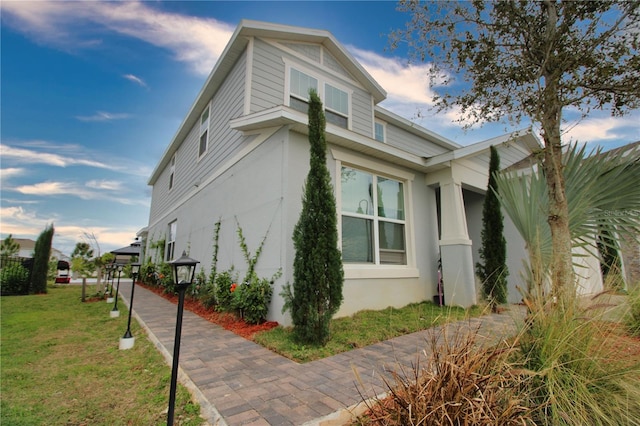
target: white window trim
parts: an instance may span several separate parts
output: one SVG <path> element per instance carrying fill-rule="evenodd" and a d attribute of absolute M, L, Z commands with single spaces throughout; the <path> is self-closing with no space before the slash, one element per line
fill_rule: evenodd
<path fill-rule="evenodd" d="M 173 240 L 169 239 L 172 237 L 171 232 L 171 228 L 174 223 L 175 225 L 175 234 L 177 234 L 177 219 L 176 219 L 168 223 L 168 235 L 166 243 L 165 261 L 170 261 L 174 260 L 175 256 L 175 249 L 176 239 L 177 235 L 173 235 Z M 171 259 L 166 259 L 168 254 L 172 254 Z"/>
<path fill-rule="evenodd" d="M 349 111 L 347 117 L 347 130 L 352 130 L 353 114 L 353 90 L 341 83 L 333 79 L 323 77 L 319 74 L 300 64 L 291 62 L 286 58 L 282 58 L 285 65 L 284 97 L 283 102 L 285 106 L 290 107 L 290 97 L 292 96 L 303 101 L 308 102 L 308 98 L 302 98 L 298 95 L 294 94 L 290 92 L 290 82 L 291 68 L 315 78 L 318 82 L 318 86 L 317 91 L 319 96 L 323 103 L 323 108 L 333 113 L 344 117 L 343 113 L 337 111 L 326 107 L 325 98 L 325 84 L 328 84 L 346 93 L 348 98 L 347 104 Z M 326 124 L 332 125 L 330 122 Z"/>
<path fill-rule="evenodd" d="M 198 122 L 199 128 L 197 143 L 197 161 L 205 157 L 209 149 L 209 144 L 210 134 L 209 130 L 211 121 L 211 102 L 209 102 L 200 115 Z M 206 130 L 207 134 L 207 138 L 205 150 L 200 154 L 200 147 L 201 139 Z M 202 124 L 202 117 L 208 109 L 208 117 L 207 115 L 206 123 Z"/>
<path fill-rule="evenodd" d="M 379 142 L 386 143 L 387 143 L 387 123 L 381 120 L 377 119 L 374 120 L 373 131 L 373 139 Z M 383 133 L 383 139 L 384 140 L 380 141 L 376 138 L 376 131 L 375 127 L 377 123 L 378 124 L 382 125 Z"/>
<path fill-rule="evenodd" d="M 337 195 L 341 194 L 341 174 L 342 166 L 351 167 L 380 176 L 402 181 L 405 189 L 405 235 L 406 265 L 342 263 L 346 279 L 391 278 L 414 278 L 419 277 L 419 272 L 416 266 L 416 252 L 415 248 L 413 207 L 412 184 L 415 178 L 414 174 L 378 161 L 356 155 L 333 147 L 330 152 L 336 161 L 336 179 L 335 190 Z M 338 215 L 338 239 L 341 250 L 342 248 L 342 200 L 340 196 L 336 196 L 336 204 Z"/>
<path fill-rule="evenodd" d="M 172 190 L 176 185 L 176 179 L 175 175 L 176 163 L 177 159 L 176 158 L 177 153 L 174 153 L 170 161 L 169 187 L 169 191 L 173 191 Z"/>

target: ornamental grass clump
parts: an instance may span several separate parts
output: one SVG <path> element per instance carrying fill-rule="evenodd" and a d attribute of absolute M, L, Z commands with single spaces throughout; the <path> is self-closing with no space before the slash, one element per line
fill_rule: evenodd
<path fill-rule="evenodd" d="M 640 425 L 640 386 L 638 382 L 640 367 L 637 363 L 624 362 L 616 355 L 615 334 L 607 331 L 614 325 L 603 320 L 601 315 L 593 310 L 580 308 L 576 303 L 571 301 L 563 304 L 529 305 L 530 313 L 526 326 L 518 339 L 520 349 L 519 353 L 524 367 L 535 373 L 528 389 L 529 394 L 536 407 L 533 418 L 538 425 Z"/>
<path fill-rule="evenodd" d="M 532 425 L 531 410 L 526 392 L 522 392 L 530 378 L 530 374 L 511 362 L 511 357 L 516 348 L 506 342 L 492 347 L 480 347 L 477 342 L 478 329 L 468 330 L 458 325 L 450 335 L 447 331 L 432 331 L 424 355 L 428 361 L 423 367 L 418 360 L 415 365 L 390 373 L 384 381 L 388 391 L 386 397 L 365 401 L 369 409 L 366 415 L 358 419 L 357 424 L 364 425 Z"/>
<path fill-rule="evenodd" d="M 629 293 L 628 299 L 629 309 L 625 323 L 629 331 L 632 335 L 640 337 L 640 288 L 636 288 L 636 289 Z"/>

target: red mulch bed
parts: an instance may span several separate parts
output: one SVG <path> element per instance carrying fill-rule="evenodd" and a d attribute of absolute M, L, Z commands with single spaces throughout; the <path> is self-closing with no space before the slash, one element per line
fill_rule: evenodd
<path fill-rule="evenodd" d="M 278 323 L 274 321 L 268 321 L 258 325 L 249 324 L 235 315 L 230 313 L 217 312 L 212 308 L 205 308 L 199 301 L 185 296 L 184 309 L 188 310 L 210 322 L 219 325 L 228 330 L 248 340 L 253 340 L 253 336 L 259 332 L 269 330 L 278 326 Z M 161 288 L 153 287 L 140 283 L 136 283 L 139 285 L 177 305 L 178 301 L 178 295 L 169 294 L 165 294 Z"/>

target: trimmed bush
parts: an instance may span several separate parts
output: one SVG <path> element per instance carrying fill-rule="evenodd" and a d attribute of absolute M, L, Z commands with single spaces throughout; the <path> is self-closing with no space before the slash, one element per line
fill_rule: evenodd
<path fill-rule="evenodd" d="M 18 263 L 14 263 L 3 267 L 0 273 L 0 294 L 4 295 L 23 294 L 28 294 L 29 284 L 29 271 L 20 264 Z"/>

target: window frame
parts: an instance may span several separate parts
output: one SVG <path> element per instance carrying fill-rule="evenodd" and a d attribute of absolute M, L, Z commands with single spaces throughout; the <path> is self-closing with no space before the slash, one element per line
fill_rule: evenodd
<path fill-rule="evenodd" d="M 210 108 L 210 104 L 207 104 L 200 116 L 200 120 L 198 145 L 198 160 L 204 156 L 208 151 L 209 146 L 208 139 L 208 133 L 210 122 L 210 115 L 211 113 Z M 204 150 L 203 147 L 203 137 L 204 139 Z M 204 117 L 206 113 L 206 118 Z"/>
<path fill-rule="evenodd" d="M 373 254 L 371 261 L 346 261 L 342 260 L 344 264 L 364 264 L 374 266 L 383 266 L 387 265 L 402 266 L 407 266 L 409 261 L 407 242 L 408 237 L 407 233 L 406 206 L 406 201 L 407 196 L 406 191 L 407 182 L 397 178 L 383 175 L 378 172 L 363 169 L 359 167 L 348 164 L 341 164 L 340 171 L 340 177 L 344 169 L 349 169 L 367 175 L 370 179 L 370 184 L 371 188 L 378 188 L 382 179 L 390 181 L 396 182 L 401 186 L 402 192 L 402 213 L 403 219 L 386 217 L 380 214 L 381 203 L 378 190 L 370 191 L 371 201 L 371 208 L 367 207 L 367 212 L 357 212 L 347 211 L 342 208 L 344 200 L 342 196 L 342 180 L 341 180 L 340 203 L 340 227 L 342 235 L 342 224 L 346 218 L 350 218 L 362 220 L 371 225 L 366 227 L 373 233 L 369 238 L 372 245 L 368 248 L 370 255 Z M 381 225 L 392 224 L 401 225 L 403 230 L 402 240 L 404 248 L 401 250 L 396 250 L 388 248 L 383 248 L 381 244 Z M 400 264 L 382 260 L 385 253 L 390 254 L 394 252 L 401 253 L 403 260 Z M 340 244 L 341 249 L 344 241 L 341 234 Z"/>
<path fill-rule="evenodd" d="M 327 113 L 345 119 L 346 126 L 339 125 L 333 120 L 328 119 L 326 124 L 331 124 L 351 131 L 353 114 L 352 105 L 353 90 L 350 89 L 333 79 L 321 77 L 319 73 L 314 72 L 296 63 L 291 63 L 284 58 L 285 66 L 285 83 L 284 104 L 288 107 L 292 108 L 298 111 L 304 112 L 292 105 L 291 99 L 306 103 L 309 101 L 308 96 L 295 93 L 291 90 L 292 78 L 292 71 L 295 71 L 315 80 L 317 85 L 316 90 L 323 104 L 323 108 L 326 116 Z M 347 114 L 332 107 L 327 107 L 326 98 L 327 86 L 344 93 L 347 98 Z"/>
<path fill-rule="evenodd" d="M 169 262 L 174 260 L 175 246 L 177 230 L 177 219 L 176 219 L 168 223 L 168 228 L 166 245 L 165 252 L 165 261 Z"/>
<path fill-rule="evenodd" d="M 171 158 L 170 163 L 169 187 L 169 191 L 171 191 L 175 185 L 175 178 L 176 158 L 176 153 L 174 153 Z"/>
<path fill-rule="evenodd" d="M 374 120 L 373 138 L 377 141 L 384 143 L 386 143 L 387 139 L 387 127 L 385 122 L 377 119 Z M 378 126 L 380 126 L 382 131 L 381 134 L 381 139 L 378 138 L 378 134 L 377 129 Z"/>
<path fill-rule="evenodd" d="M 408 171 L 381 161 L 355 154 L 333 146 L 330 150 L 332 156 L 335 160 L 335 176 L 340 177 L 343 165 L 404 182 L 405 208 L 405 245 L 407 261 L 407 265 L 396 265 L 386 264 L 376 265 L 369 263 L 343 263 L 345 279 L 386 279 L 409 278 L 420 278 L 420 273 L 416 266 L 416 252 L 414 230 L 413 199 L 413 187 L 415 180 L 415 175 Z M 341 197 L 342 189 L 341 179 L 337 177 L 335 185 L 338 222 L 339 244 L 342 251 L 342 201 Z"/>

